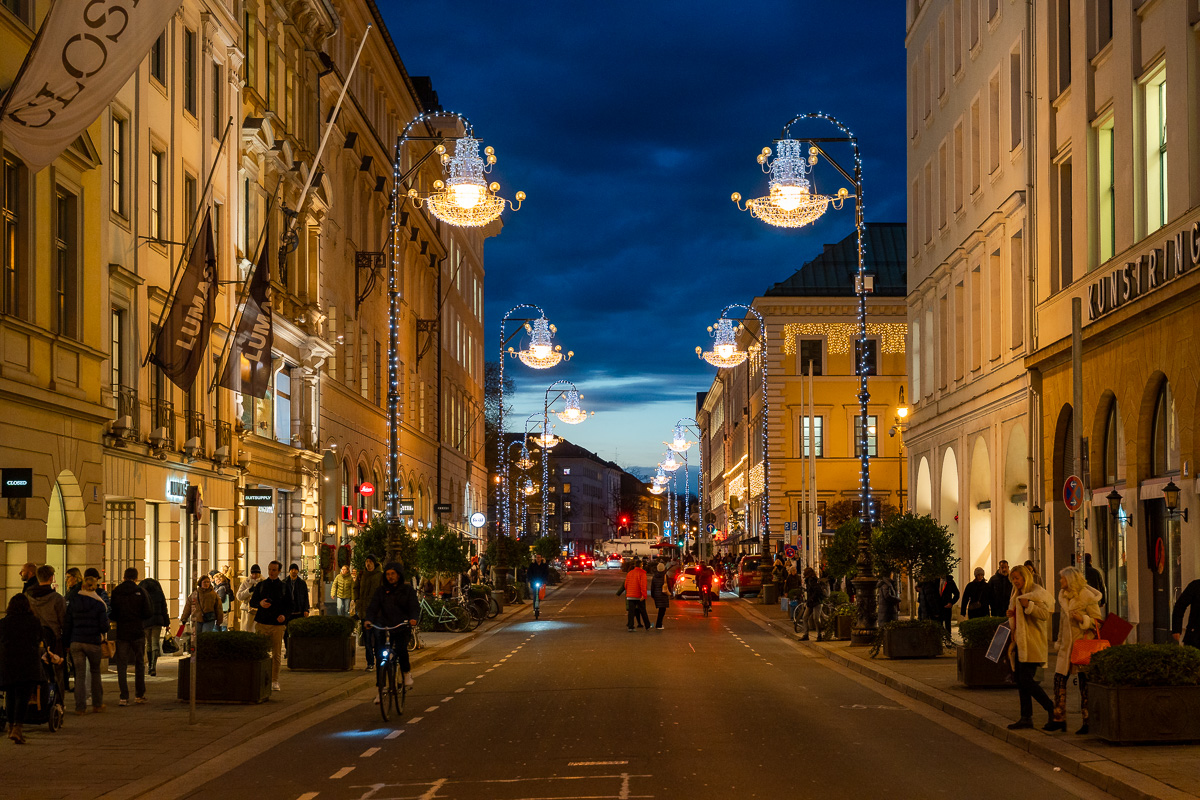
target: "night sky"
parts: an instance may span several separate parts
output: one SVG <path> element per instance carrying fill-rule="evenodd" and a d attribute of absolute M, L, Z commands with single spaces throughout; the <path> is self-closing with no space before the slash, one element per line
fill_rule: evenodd
<path fill-rule="evenodd" d="M 695 392 L 707 390 L 716 370 L 695 356 L 694 346 L 712 344 L 706 329 L 729 302 L 747 303 L 853 229 L 853 210 L 831 211 L 800 234 L 770 227 L 735 208 L 729 195 L 765 196 L 768 182 L 754 158 L 795 114 L 820 110 L 837 117 L 857 135 L 863 152 L 866 221 L 905 220 L 905 109 L 904 4 L 901 0 L 692 2 L 500 3 L 477 0 L 380 0 L 391 33 L 410 75 L 430 75 L 443 108 L 465 114 L 500 158 L 493 176 L 507 198 L 520 188 L 529 196 L 522 211 L 505 211 L 503 233 L 485 244 L 487 358 L 496 360 L 501 316 L 517 303 L 537 303 L 560 329 L 556 341 L 576 356 L 553 370 L 535 371 L 510 358 L 505 371 L 516 378 L 513 418 L 541 412 L 544 390 L 557 378 L 575 381 L 596 416 L 580 426 L 558 425 L 557 433 L 624 466 L 652 465 L 660 459 L 675 420 L 695 415 Z M 816 190 L 831 194 L 846 183 L 824 164 L 816 172 Z M 810 122 L 798 133 L 837 135 L 832 126 Z M 848 148 L 830 153 L 846 166 L 853 164 Z"/>

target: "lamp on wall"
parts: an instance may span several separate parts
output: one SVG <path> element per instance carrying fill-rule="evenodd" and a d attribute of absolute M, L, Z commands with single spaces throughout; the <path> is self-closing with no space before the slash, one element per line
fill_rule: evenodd
<path fill-rule="evenodd" d="M 1036 529 L 1040 532 L 1043 526 L 1043 510 L 1040 506 L 1036 504 L 1029 508 L 1029 515 Z"/>
<path fill-rule="evenodd" d="M 1111 516 L 1115 517 L 1119 516 L 1122 498 L 1119 492 L 1114 488 L 1106 497 Z"/>
<path fill-rule="evenodd" d="M 1188 521 L 1188 509 L 1180 509 L 1180 488 L 1175 485 L 1173 481 L 1169 481 L 1162 489 L 1167 510 L 1170 516 L 1174 518 L 1181 518 L 1184 522 Z"/>
<path fill-rule="evenodd" d="M 337 532 L 337 524 L 335 520 L 330 520 L 326 525 L 326 534 L 330 536 L 335 536 Z"/>

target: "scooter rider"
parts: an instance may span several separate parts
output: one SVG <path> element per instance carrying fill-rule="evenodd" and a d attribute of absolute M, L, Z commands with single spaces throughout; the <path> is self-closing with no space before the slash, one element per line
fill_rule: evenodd
<path fill-rule="evenodd" d="M 529 583 L 533 600 L 535 619 L 540 617 L 541 589 L 549 584 L 549 565 L 544 559 L 540 552 L 534 555 L 534 561 L 527 570 L 527 579 Z"/>

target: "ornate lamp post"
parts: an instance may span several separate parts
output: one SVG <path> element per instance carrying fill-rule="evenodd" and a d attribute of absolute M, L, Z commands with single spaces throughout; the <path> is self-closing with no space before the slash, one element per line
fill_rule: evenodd
<path fill-rule="evenodd" d="M 690 524 L 690 491 L 688 487 L 689 476 L 687 472 L 688 452 L 695 442 L 687 439 L 689 432 L 694 434 L 699 440 L 700 434 L 699 422 L 692 418 L 681 418 L 674 424 L 672 432 L 672 441 L 666 443 L 669 450 L 684 455 L 685 481 L 685 524 Z M 703 451 L 701 447 L 698 451 L 698 461 L 699 475 L 697 488 L 699 500 L 699 526 L 704 524 L 703 456 Z M 701 544 L 702 534 L 698 528 L 697 535 L 697 544 Z M 702 558 L 706 550 L 702 546 L 700 552 Z"/>
<path fill-rule="evenodd" d="M 580 407 L 580 401 L 583 397 L 574 383 L 568 380 L 559 380 L 551 384 L 546 390 L 544 396 L 543 425 L 543 437 L 549 425 L 550 407 L 560 399 L 565 398 L 565 409 L 555 412 L 559 419 L 565 423 L 574 425 L 584 422 L 590 414 Z M 538 536 L 545 536 L 547 531 L 549 479 L 548 456 L 546 452 L 553 444 L 543 448 L 542 464 L 543 468 L 541 530 Z M 556 439 L 554 444 L 560 441 Z"/>
<path fill-rule="evenodd" d="M 475 138 L 473 124 L 462 114 L 441 110 L 420 114 L 404 127 L 397 138 L 393 158 L 393 182 L 389 205 L 390 215 L 388 241 L 391 252 L 388 268 L 388 311 L 389 315 L 387 416 L 388 422 L 388 485 L 385 504 L 389 533 L 389 557 L 395 556 L 400 532 L 400 452 L 399 441 L 400 419 L 399 362 L 400 277 L 401 272 L 402 246 L 398 236 L 401 207 L 407 199 L 417 207 L 423 206 L 437 219 L 456 227 L 479 227 L 494 221 L 507 206 L 518 210 L 525 197 L 524 192 L 517 192 L 513 203 L 496 194 L 500 188 L 499 183 L 488 184 L 483 176 L 498 162 L 491 146 L 485 149 L 486 160 L 479 155 L 479 140 Z M 449 179 L 434 181 L 434 191 L 422 198 L 415 188 L 402 190 L 406 183 L 435 153 L 449 172 Z M 411 136 L 414 127 L 441 120 L 463 128 L 463 136 L 457 138 L 443 135 Z M 406 144 L 413 141 L 437 141 L 436 145 L 406 171 L 401 170 L 401 158 Z M 453 140 L 454 155 L 447 154 L 447 140 Z"/>
<path fill-rule="evenodd" d="M 864 218 L 862 196 L 862 161 L 856 137 L 841 122 L 827 114 L 816 112 L 795 116 L 784 125 L 773 160 L 770 148 L 763 148 L 756 160 L 770 176 L 768 196 L 747 201 L 745 210 L 764 222 L 779 227 L 798 228 L 816 221 L 830 207 L 841 209 L 846 199 L 855 199 L 855 220 L 857 239 L 856 293 L 858 298 L 859 348 L 858 356 L 860 417 L 859 434 L 860 466 L 860 518 L 856 586 L 857 617 L 852 633 L 852 644 L 867 644 L 873 639 L 876 626 L 875 578 L 869 548 L 872 520 L 868 418 L 869 393 L 867 379 L 867 317 L 866 296 L 871 290 L 871 277 L 866 274 L 864 264 Z M 821 157 L 854 186 L 853 194 L 843 187 L 833 196 L 816 194 L 808 177 Z M 803 120 L 826 120 L 842 134 L 834 137 L 793 137 L 791 127 Z M 852 175 L 827 154 L 823 146 L 830 143 L 848 143 L 852 149 L 854 162 Z M 741 208 L 741 195 L 735 192 L 730 198 Z"/>
<path fill-rule="evenodd" d="M 715 326 L 710 326 L 708 330 L 715 337 L 712 351 L 705 351 L 699 346 L 695 351 L 698 357 L 719 368 L 732 368 L 747 360 L 749 352 L 738 347 L 736 339 L 738 330 L 747 330 L 745 326 L 727 316 L 729 309 L 740 308 L 757 318 L 759 325 L 758 335 L 748 331 L 758 341 L 758 353 L 761 369 L 761 396 L 762 410 L 761 443 L 762 484 L 761 489 L 761 538 L 763 555 L 769 555 L 770 523 L 769 499 L 770 493 L 768 441 L 768 426 L 769 410 L 767 392 L 767 333 L 763 318 L 756 309 L 743 304 L 731 304 L 723 309 Z M 746 481 L 747 499 L 752 495 L 754 482 L 752 450 L 749 439 L 747 445 Z M 749 373 L 747 373 L 747 385 L 749 393 Z"/>

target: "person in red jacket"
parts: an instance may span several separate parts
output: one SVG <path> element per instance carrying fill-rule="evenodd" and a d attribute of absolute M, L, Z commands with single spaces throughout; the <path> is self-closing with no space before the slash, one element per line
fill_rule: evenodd
<path fill-rule="evenodd" d="M 650 630 L 650 623 L 646 608 L 647 590 L 647 577 L 639 559 L 635 559 L 632 567 L 625 577 L 624 592 L 626 596 L 627 616 L 627 625 L 630 632 L 634 632 L 634 621 L 638 620 L 638 625 Z"/>

